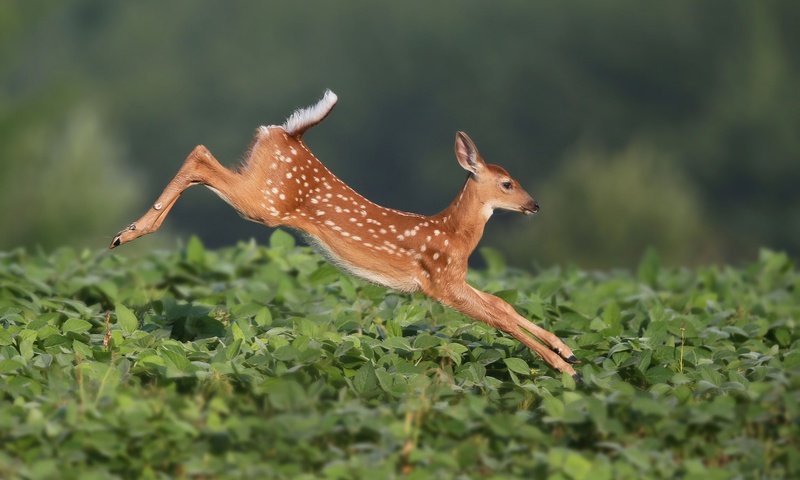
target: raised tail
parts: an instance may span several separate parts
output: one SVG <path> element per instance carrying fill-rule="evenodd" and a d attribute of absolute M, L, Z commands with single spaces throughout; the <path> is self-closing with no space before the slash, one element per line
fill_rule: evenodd
<path fill-rule="evenodd" d="M 335 93 L 328 89 L 320 100 L 314 105 L 296 110 L 286 121 L 282 126 L 285 131 L 290 135 L 297 137 L 301 136 L 310 128 L 316 125 L 326 118 L 337 102 L 338 98 Z"/>

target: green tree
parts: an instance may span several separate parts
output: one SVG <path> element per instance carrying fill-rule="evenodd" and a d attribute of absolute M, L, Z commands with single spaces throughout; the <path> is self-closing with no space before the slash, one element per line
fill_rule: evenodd
<path fill-rule="evenodd" d="M 0 181 L 0 203 L 5 206 L 0 211 L 0 248 L 10 248 L 23 243 L 51 247 L 75 243 L 100 247 L 114 232 L 108 230 L 109 225 L 119 224 L 133 214 L 133 204 L 140 204 L 137 189 L 141 184 L 140 176 L 130 171 L 125 162 L 124 153 L 96 110 L 89 107 L 78 107 L 57 119 L 35 117 L 23 125 L 17 123 L 5 133 L 0 149 L 0 157 L 4 158 L 3 175 Z"/>
<path fill-rule="evenodd" d="M 564 164 L 537 196 L 543 206 L 539 216 L 527 221 L 518 234 L 498 236 L 497 241 L 502 242 L 514 260 L 522 265 L 567 263 L 597 267 L 611 267 L 622 264 L 633 265 L 649 245 L 664 253 L 668 262 L 712 260 L 715 254 L 711 249 L 715 242 L 712 232 L 704 222 L 706 216 L 692 182 L 684 175 L 674 159 L 645 144 L 638 143 L 618 152 L 604 153 L 597 149 L 583 148 L 568 156 Z"/>

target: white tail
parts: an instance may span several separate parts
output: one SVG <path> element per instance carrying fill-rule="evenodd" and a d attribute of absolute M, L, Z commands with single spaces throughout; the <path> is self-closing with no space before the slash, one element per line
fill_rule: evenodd
<path fill-rule="evenodd" d="M 300 136 L 307 130 L 322 121 L 328 115 L 335 105 L 338 99 L 337 95 L 330 90 L 326 90 L 322 98 L 313 106 L 299 109 L 290 116 L 282 126 L 289 135 Z"/>
<path fill-rule="evenodd" d="M 578 378 L 571 364 L 577 362 L 572 351 L 555 335 L 533 324 L 500 298 L 475 289 L 466 283 L 467 261 L 482 236 L 485 224 L 495 208 L 534 214 L 539 206 L 502 167 L 485 163 L 472 140 L 463 132 L 456 133 L 455 150 L 458 163 L 470 173 L 460 192 L 447 208 L 435 215 L 427 216 L 399 211 L 377 205 L 363 197 L 335 176 L 308 149 L 300 137 L 306 130 L 324 119 L 335 104 L 337 96 L 328 90 L 316 106 L 296 111 L 283 126 L 261 127 L 257 132 L 252 149 L 239 170 L 234 172 L 223 167 L 204 146 L 197 146 L 151 208 L 139 219 L 112 239 L 111 249 L 157 230 L 182 192 L 191 185 L 202 184 L 210 188 L 246 218 L 270 226 L 286 226 L 304 232 L 329 260 L 354 275 L 384 286 L 406 292 L 420 291 L 448 306 L 512 335 L 536 352 L 550 365 Z"/>

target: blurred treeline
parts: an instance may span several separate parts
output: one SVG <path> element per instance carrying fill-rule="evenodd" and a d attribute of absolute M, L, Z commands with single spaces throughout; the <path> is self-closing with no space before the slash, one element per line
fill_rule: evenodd
<path fill-rule="evenodd" d="M 25 244 L 50 248 L 64 243 L 103 248 L 114 233 L 144 212 L 196 143 L 206 144 L 223 163 L 236 164 L 257 125 L 280 123 L 294 108 L 314 102 L 328 86 L 341 97 L 335 113 L 305 137 L 314 151 L 336 173 L 372 200 L 397 208 L 432 214 L 446 205 L 465 179 L 451 152 L 455 130 L 469 131 L 488 161 L 506 166 L 538 199 L 543 209 L 534 219 L 508 214 L 491 219 L 484 243 L 504 249 L 516 265 L 575 263 L 587 266 L 631 265 L 650 244 L 670 263 L 738 261 L 764 246 L 800 252 L 800 1 L 710 1 L 440 2 L 74 1 L 21 0 L 0 2 L 0 249 Z M 210 192 L 192 188 L 166 221 L 171 234 L 197 233 L 209 246 L 227 244 L 253 236 L 263 240 L 269 232 L 242 220 Z"/>

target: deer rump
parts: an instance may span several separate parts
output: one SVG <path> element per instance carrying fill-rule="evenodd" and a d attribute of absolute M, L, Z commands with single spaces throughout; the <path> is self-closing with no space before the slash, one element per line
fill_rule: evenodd
<path fill-rule="evenodd" d="M 404 292 L 412 292 L 420 289 L 422 283 L 412 275 L 397 275 L 408 268 L 409 259 L 413 264 L 415 250 L 411 247 L 411 241 L 403 242 L 405 232 L 416 232 L 415 227 L 426 224 L 423 216 L 382 207 L 368 200 L 343 182 L 312 154 L 302 140 L 302 134 L 327 116 L 335 103 L 335 96 L 329 90 L 317 105 L 296 111 L 283 126 L 260 126 L 249 152 L 238 172 L 243 179 L 255 179 L 262 184 L 251 186 L 260 190 L 259 203 L 239 212 L 247 219 L 272 226 L 286 226 L 301 232 L 311 246 L 332 263 L 350 274 L 374 283 Z M 364 248 L 390 255 L 388 260 L 363 255 Z M 210 188 L 226 202 L 236 207 L 232 201 L 216 189 Z"/>

